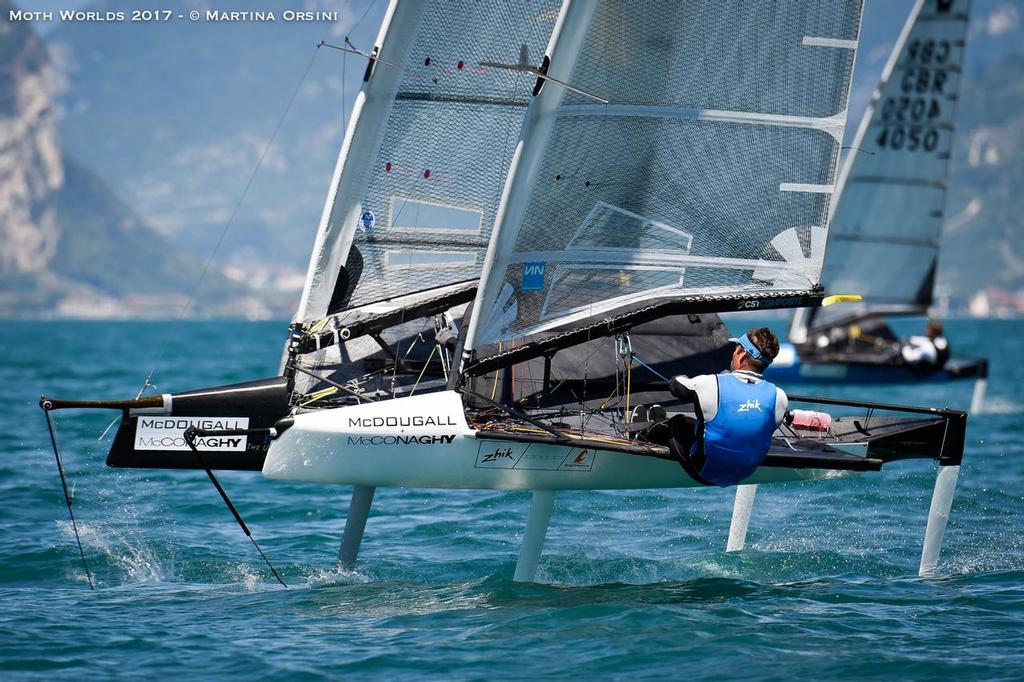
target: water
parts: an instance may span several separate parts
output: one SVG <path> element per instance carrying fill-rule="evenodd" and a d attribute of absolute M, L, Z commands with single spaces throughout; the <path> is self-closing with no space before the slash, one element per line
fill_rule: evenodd
<path fill-rule="evenodd" d="M 916 570 L 935 471 L 929 462 L 906 462 L 864 477 L 760 488 L 745 552 L 725 555 L 732 492 L 708 490 L 559 493 L 540 571 L 540 585 L 511 582 L 529 499 L 524 492 L 378 490 L 356 573 L 332 569 L 351 488 L 268 482 L 255 473 L 223 473 L 222 482 L 291 589 L 277 586 L 202 472 L 111 470 L 103 465 L 107 443 L 95 442 L 112 414 L 60 412 L 57 419 L 87 559 L 100 589 L 89 591 L 68 521 L 37 396 L 117 398 L 134 396 L 154 360 L 166 349 L 153 381 L 165 392 L 273 375 L 286 325 L 269 323 L 0 323 L 4 359 L 0 371 L 4 411 L 0 419 L 0 669 L 5 679 L 97 676 L 114 680 L 173 674 L 197 678 L 337 678 L 343 676 L 493 678 L 594 674 L 613 677 L 767 679 L 1018 678 L 1024 659 L 1024 439 L 1022 322 L 949 322 L 956 352 L 989 355 L 993 366 L 986 412 L 970 418 L 967 450 L 937 580 L 917 579 Z M 971 384 L 916 387 L 831 389 L 831 393 L 889 401 L 968 406 Z"/>

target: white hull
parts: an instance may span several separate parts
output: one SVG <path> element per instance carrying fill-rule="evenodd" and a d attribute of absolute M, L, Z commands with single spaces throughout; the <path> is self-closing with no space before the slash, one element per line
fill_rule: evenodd
<path fill-rule="evenodd" d="M 386 401 L 298 414 L 293 425 L 271 445 L 263 469 L 264 476 L 273 479 L 370 486 L 432 488 L 553 490 L 700 487 L 676 462 L 619 452 L 562 445 L 479 438 L 466 422 L 460 395 L 448 391 Z M 820 470 L 761 468 L 747 482 L 764 483 L 834 477 L 835 473 Z"/>

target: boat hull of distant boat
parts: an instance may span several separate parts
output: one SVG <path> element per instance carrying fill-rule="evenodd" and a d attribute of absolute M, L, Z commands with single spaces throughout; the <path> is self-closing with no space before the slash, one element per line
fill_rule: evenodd
<path fill-rule="evenodd" d="M 986 379 L 988 374 L 988 361 L 983 358 L 952 358 L 940 368 L 917 367 L 903 362 L 894 362 L 890 355 L 859 353 L 853 356 L 834 355 L 802 356 L 798 346 L 785 342 L 780 348 L 780 354 L 765 373 L 766 378 L 777 383 L 829 384 L 839 382 L 854 384 L 887 384 L 928 382 L 930 383 L 972 379 Z"/>

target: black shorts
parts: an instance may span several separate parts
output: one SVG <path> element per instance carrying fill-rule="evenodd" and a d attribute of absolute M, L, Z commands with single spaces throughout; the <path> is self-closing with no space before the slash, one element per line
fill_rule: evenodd
<path fill-rule="evenodd" d="M 702 425 L 698 420 L 682 415 L 677 415 L 668 422 L 668 446 L 688 475 L 704 485 L 711 485 L 699 475 L 706 462 L 706 456 L 704 451 L 702 433 Z M 693 447 L 696 442 L 697 448 Z"/>

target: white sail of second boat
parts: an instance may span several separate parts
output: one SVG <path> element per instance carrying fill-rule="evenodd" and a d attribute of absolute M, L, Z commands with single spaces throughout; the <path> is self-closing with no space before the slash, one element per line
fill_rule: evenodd
<path fill-rule="evenodd" d="M 831 291 L 863 295 L 863 309 L 922 314 L 932 303 L 948 186 L 971 0 L 917 0 L 884 69 L 874 97 L 864 113 L 849 152 L 841 168 L 829 234 L 829 244 L 821 281 Z M 805 343 L 809 317 L 818 325 L 851 312 L 851 306 L 843 306 L 834 312 L 823 310 L 815 316 L 804 310 L 792 327 L 790 341 Z"/>

